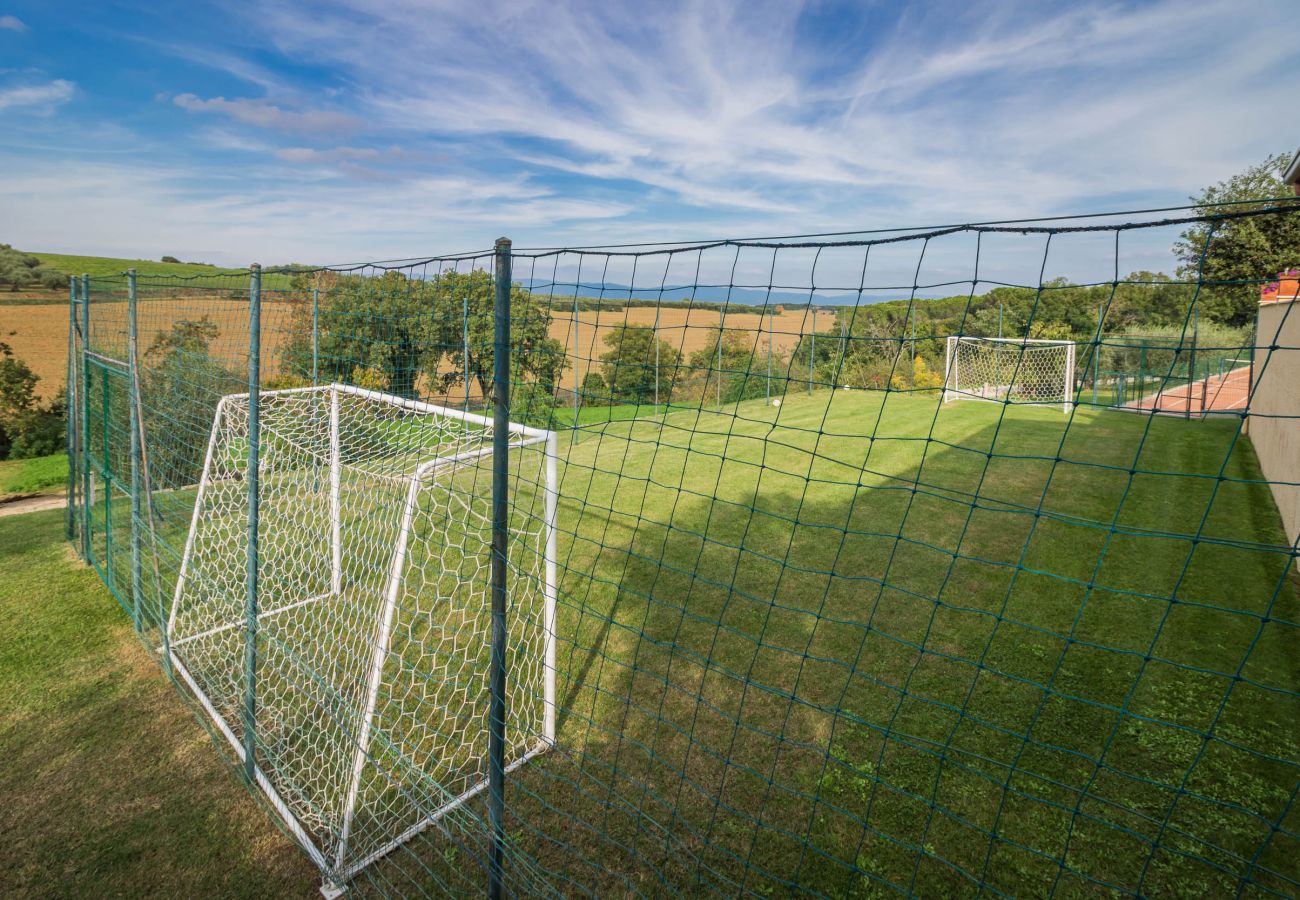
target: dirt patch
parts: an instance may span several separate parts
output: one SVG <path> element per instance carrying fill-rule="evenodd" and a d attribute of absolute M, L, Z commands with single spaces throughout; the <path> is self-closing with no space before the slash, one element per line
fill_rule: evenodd
<path fill-rule="evenodd" d="M 66 499 L 64 495 L 38 495 L 21 496 L 0 500 L 0 517 L 60 508 L 66 506 Z"/>

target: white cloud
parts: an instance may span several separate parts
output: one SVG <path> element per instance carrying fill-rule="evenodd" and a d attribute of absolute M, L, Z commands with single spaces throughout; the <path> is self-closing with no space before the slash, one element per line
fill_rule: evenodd
<path fill-rule="evenodd" d="M 293 163 L 324 163 L 342 161 L 378 160 L 382 153 L 374 148 L 344 146 L 325 149 L 320 149 L 305 147 L 286 147 L 277 149 L 272 153 L 276 158 Z"/>
<path fill-rule="evenodd" d="M 24 33 L 29 30 L 27 25 L 14 15 L 2 15 L 0 18 L 0 30 L 9 30 L 20 33 Z"/>
<path fill-rule="evenodd" d="M 75 86 L 71 81 L 58 79 L 44 84 L 0 88 L 0 110 L 26 106 L 36 106 L 46 108 L 60 104 L 71 98 L 75 91 Z"/>
<path fill-rule="evenodd" d="M 334 132 L 350 130 L 356 126 L 355 119 L 347 114 L 328 110 L 287 110 L 264 100 L 245 98 L 228 99 L 219 96 L 205 100 L 191 93 L 183 93 L 173 98 L 173 104 L 190 112 L 216 113 L 228 116 L 243 123 L 260 127 L 295 132 Z"/>

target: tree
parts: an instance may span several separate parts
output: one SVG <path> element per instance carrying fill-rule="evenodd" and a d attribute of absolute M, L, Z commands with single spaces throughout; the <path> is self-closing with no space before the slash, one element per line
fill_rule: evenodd
<path fill-rule="evenodd" d="M 36 398 L 35 389 L 40 379 L 23 360 L 16 357 L 8 344 L 0 341 L 0 459 L 12 458 L 19 459 L 52 454 L 63 448 L 66 423 L 66 392 L 51 400 L 43 403 Z"/>
<path fill-rule="evenodd" d="M 36 288 L 43 288 L 52 290 L 67 289 L 69 276 L 43 264 L 39 258 L 16 250 L 10 244 L 0 244 L 0 286 L 6 286 L 12 291 Z"/>
<path fill-rule="evenodd" d="M 223 395 L 247 390 L 246 380 L 238 373 L 226 367 L 212 355 L 210 348 L 219 335 L 218 326 L 205 316 L 196 321 L 178 320 L 169 331 L 158 334 L 144 354 L 141 379 L 147 452 L 155 487 L 178 487 L 196 483 L 200 480 L 207 441 L 189 439 L 177 433 L 177 421 L 183 421 L 190 428 L 206 433 L 212 424 L 218 402 Z M 115 407 L 112 411 L 126 417 L 128 410 Z M 121 432 L 126 434 L 128 425 L 120 424 Z"/>
<path fill-rule="evenodd" d="M 661 402 L 669 402 L 675 374 L 682 361 L 682 356 L 672 345 L 658 338 L 654 329 L 649 326 L 622 324 L 604 336 L 604 343 L 612 349 L 600 357 L 602 373 L 613 402 L 632 403 L 652 403 L 657 398 Z"/>
<path fill-rule="evenodd" d="M 442 272 L 425 279 L 409 278 L 403 272 L 391 271 L 379 276 L 342 275 L 327 271 L 294 273 L 291 283 L 296 294 L 295 337 L 286 353 L 287 365 L 299 378 L 310 374 L 312 320 L 311 290 L 318 290 L 319 319 L 318 346 L 319 373 L 321 381 L 347 381 L 360 371 L 369 383 L 384 383 L 392 393 L 413 398 L 421 393 L 422 377 L 435 392 L 450 393 L 471 378 L 488 404 L 492 401 L 494 373 L 493 313 L 495 286 L 492 276 L 484 270 Z M 549 337 L 550 308 L 517 284 L 511 289 L 511 382 L 534 381 L 549 392 L 568 362 L 560 343 Z M 468 355 L 465 346 L 466 304 L 469 330 Z"/>
<path fill-rule="evenodd" d="M 1261 283 L 1271 281 L 1278 272 L 1300 263 L 1300 215 L 1281 213 L 1240 219 L 1228 219 L 1212 223 L 1198 223 L 1185 230 L 1173 249 L 1181 262 L 1179 273 L 1188 278 L 1203 278 L 1205 282 L 1236 282 L 1224 284 L 1207 284 L 1201 289 L 1197 305 L 1202 317 L 1235 326 L 1244 326 L 1253 321 Z M 1264 202 L 1285 196 L 1289 192 L 1281 177 L 1290 159 L 1290 154 L 1278 154 L 1191 197 L 1200 215 L 1265 208 L 1272 204 Z M 1231 202 L 1241 204 L 1225 208 L 1218 205 Z"/>

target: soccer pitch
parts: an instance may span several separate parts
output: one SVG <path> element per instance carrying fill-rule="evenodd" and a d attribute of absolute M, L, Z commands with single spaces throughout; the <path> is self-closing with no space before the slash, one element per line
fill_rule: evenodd
<path fill-rule="evenodd" d="M 959 897 L 984 887 L 1010 895 L 1091 891 L 1098 884 L 1149 895 L 1229 892 L 1253 864 L 1295 878 L 1300 869 L 1265 817 L 1286 822 L 1297 743 L 1279 723 L 1296 721 L 1300 668 L 1288 648 L 1297 600 L 1276 512 L 1236 423 L 969 403 L 939 405 L 934 396 L 864 391 L 789 395 L 779 410 L 758 402 L 607 425 L 570 448 L 560 467 L 558 749 L 515 772 L 508 813 L 516 848 L 547 875 L 516 871 L 519 881 L 636 892 L 809 890 L 833 896 L 896 891 Z M 464 877 L 442 861 L 410 855 L 387 865 L 429 867 L 448 885 Z M 1287 890 L 1254 869 L 1264 891 Z"/>

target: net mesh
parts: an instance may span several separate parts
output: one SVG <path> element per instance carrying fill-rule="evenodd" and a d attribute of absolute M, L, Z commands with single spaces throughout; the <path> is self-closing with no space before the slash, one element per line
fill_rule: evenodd
<path fill-rule="evenodd" d="M 943 399 L 976 399 L 1040 405 L 1060 404 L 1067 410 L 1074 397 L 1074 364 L 1075 348 L 1073 342 L 1040 342 L 987 338 L 949 337 L 945 362 L 946 379 Z"/>
<path fill-rule="evenodd" d="M 260 769 L 322 856 L 344 873 L 405 834 L 486 779 L 486 687 L 489 641 L 490 427 L 434 407 L 348 386 L 270 391 L 260 398 L 259 607 L 257 621 L 256 737 Z M 171 660 L 231 733 L 242 734 L 245 703 L 246 569 L 248 554 L 247 457 L 250 403 L 246 394 L 223 397 L 219 404 L 168 624 Z M 542 746 L 545 644 L 545 512 L 518 495 L 511 552 L 512 696 L 508 758 L 514 761 Z M 525 442 L 514 463 L 544 491 Z"/>
<path fill-rule="evenodd" d="M 287 808 L 272 818 L 300 822 L 325 877 L 362 895 L 440 896 L 484 891 L 497 850 L 507 891 L 520 895 L 631 896 L 668 894 L 1290 896 L 1300 891 L 1300 668 L 1297 664 L 1297 545 L 1294 382 L 1300 337 L 1292 305 L 1259 306 L 1259 289 L 1289 263 L 1270 258 L 1245 273 L 1222 241 L 1262 223 L 1296 222 L 1300 208 L 1225 209 L 1169 220 L 1129 217 L 785 239 L 511 251 L 509 421 L 555 433 L 554 478 L 542 443 L 512 447 L 508 457 L 507 765 L 504 820 L 494 828 L 485 792 L 452 804 L 482 782 L 487 686 L 490 453 L 414 478 L 423 461 L 485 447 L 462 413 L 494 404 L 493 299 L 500 257 L 485 253 L 345 268 L 261 272 L 263 516 L 255 679 L 245 665 L 246 426 L 251 272 L 137 280 L 138 353 L 129 350 L 126 279 L 94 279 L 76 301 L 78 521 L 86 553 L 152 646 L 181 660 L 232 731 L 253 739 L 260 767 Z M 378 641 L 384 592 L 406 507 L 415 510 L 390 640 Z M 329 397 L 340 397 L 339 588 L 333 586 Z M 362 734 L 370 652 L 386 646 L 370 738 Z M 955 388 L 998 402 L 952 404 L 949 345 L 959 354 Z M 554 650 L 544 649 L 546 584 L 554 583 Z M 239 732 L 251 682 L 258 702 L 253 735 Z M 216 420 L 215 473 L 202 475 Z M 135 478 L 127 437 L 142 434 Z M 548 552 L 548 497 L 558 507 Z M 419 402 L 462 414 L 425 415 Z"/>

